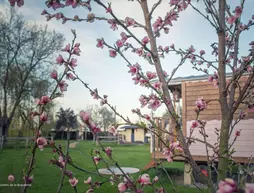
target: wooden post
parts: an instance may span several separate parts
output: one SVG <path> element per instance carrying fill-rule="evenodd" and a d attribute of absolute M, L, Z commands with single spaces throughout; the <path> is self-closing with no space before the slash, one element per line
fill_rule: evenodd
<path fill-rule="evenodd" d="M 26 149 L 27 149 L 29 141 L 29 137 L 27 135 L 26 142 L 26 146 L 25 144 Z"/>
<path fill-rule="evenodd" d="M 0 141 L 0 148 L 2 151 L 3 148 L 4 136 L 1 136 Z"/>
<path fill-rule="evenodd" d="M 192 183 L 192 169 L 190 164 L 189 163 L 185 163 L 184 166 L 184 185 L 191 185 Z"/>

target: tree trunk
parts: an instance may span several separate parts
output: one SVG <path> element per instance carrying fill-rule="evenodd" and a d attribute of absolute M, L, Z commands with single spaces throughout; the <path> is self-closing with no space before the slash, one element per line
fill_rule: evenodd
<path fill-rule="evenodd" d="M 157 48 L 157 45 L 152 28 L 151 19 L 149 15 L 149 11 L 148 7 L 147 0 L 141 0 L 141 6 L 144 14 L 146 31 L 148 36 L 150 40 L 151 51 L 152 53 L 152 57 L 156 70 L 159 80 L 162 84 L 162 89 L 165 101 L 166 100 L 171 101 L 168 85 L 165 79 L 164 74 L 159 56 Z M 177 137 L 180 143 L 183 148 L 185 155 L 187 155 L 189 159 L 188 160 L 188 161 L 193 169 L 193 176 L 195 180 L 196 181 L 200 181 L 204 179 L 204 175 L 202 175 L 201 170 L 193 158 L 186 143 L 185 138 L 181 129 L 179 122 L 178 121 L 177 125 L 173 117 L 172 119 L 175 123 L 172 123 L 176 125 Z M 175 117 L 175 111 L 171 102 L 171 105 L 167 105 L 167 108 L 173 115 Z"/>
<path fill-rule="evenodd" d="M 218 167 L 218 183 L 220 180 L 224 180 L 226 177 L 228 169 L 228 150 L 229 134 L 230 124 L 231 122 L 227 119 L 223 119 L 221 123 L 220 141 L 219 146 L 219 155 L 220 155 Z"/>
<path fill-rule="evenodd" d="M 220 105 L 222 117 L 220 136 L 219 153 L 221 157 L 219 158 L 218 173 L 218 181 L 225 179 L 227 174 L 228 168 L 228 160 L 226 159 L 228 152 L 229 131 L 230 123 L 229 110 L 227 101 L 226 80 L 226 75 L 225 54 L 225 25 L 226 27 L 225 20 L 225 8 L 226 4 L 225 0 L 219 0 L 219 26 L 220 24 L 218 31 L 218 53 L 219 65 L 218 69 L 219 81 L 219 91 Z"/>

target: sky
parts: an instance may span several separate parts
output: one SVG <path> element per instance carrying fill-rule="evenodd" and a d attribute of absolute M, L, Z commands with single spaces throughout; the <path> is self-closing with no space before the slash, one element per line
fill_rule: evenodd
<path fill-rule="evenodd" d="M 28 21 L 34 22 L 40 25 L 48 25 L 48 28 L 64 34 L 65 39 L 64 45 L 71 42 L 73 37 L 70 29 L 76 29 L 77 40 L 81 45 L 81 56 L 77 57 L 78 61 L 78 65 L 76 69 L 77 74 L 87 83 L 93 88 L 97 88 L 101 95 L 105 94 L 108 95 L 108 102 L 117 108 L 118 112 L 133 121 L 137 121 L 139 118 L 130 111 L 134 108 L 140 108 L 139 98 L 141 94 L 150 94 L 151 91 L 147 89 L 134 84 L 131 76 L 128 72 L 128 68 L 126 62 L 119 56 L 112 58 L 109 57 L 108 48 L 101 49 L 96 47 L 96 39 L 103 37 L 106 42 L 112 45 L 120 38 L 120 34 L 123 30 L 120 28 L 116 31 L 112 31 L 109 24 L 104 21 L 95 21 L 94 23 L 80 22 L 68 22 L 64 24 L 54 19 L 47 22 L 45 17 L 40 14 L 44 8 L 51 13 L 61 12 L 68 17 L 73 17 L 77 15 L 81 18 L 86 18 L 88 11 L 86 8 L 79 8 L 73 9 L 71 8 L 59 9 L 55 11 L 46 7 L 43 0 L 25 0 L 25 5 L 17 10 L 24 15 L 24 18 Z M 174 22 L 167 35 L 162 34 L 158 41 L 158 45 L 166 46 L 174 43 L 176 48 L 181 48 L 186 49 L 192 44 L 197 51 L 205 49 L 207 59 L 215 59 L 211 54 L 210 44 L 217 41 L 216 32 L 207 21 L 199 15 L 196 11 L 189 7 L 186 11 L 181 12 L 177 22 Z M 64 93 L 64 97 L 58 99 L 58 107 L 68 108 L 70 107 L 77 112 L 84 109 L 89 105 L 95 104 L 100 105 L 100 102 L 92 98 L 89 91 L 85 89 L 79 81 L 68 82 L 68 91 Z M 124 20 L 128 16 L 143 24 L 144 22 L 143 14 L 139 4 L 135 2 L 124 0 L 109 0 L 112 4 L 112 8 L 116 16 Z M 170 74 L 180 61 L 179 56 L 171 53 L 161 60 L 163 69 Z M 148 70 L 155 71 L 155 67 L 149 64 L 143 59 L 130 52 L 125 55 L 133 65 L 137 62 L 141 65 L 144 72 Z M 253 39 L 253 31 L 249 30 L 241 36 L 240 53 L 244 55 L 248 54 L 248 45 Z M 193 69 L 191 64 L 186 62 L 176 73 L 174 77 L 196 75 L 203 74 Z M 163 0 L 154 13 L 154 20 L 159 16 L 164 17 L 170 10 L 169 0 Z M 244 10 L 243 21 L 247 22 L 253 13 L 254 0 L 246 0 L 246 4 Z M 103 8 L 92 2 L 92 12 L 97 16 L 106 16 L 110 18 Z M 145 36 L 145 32 L 141 29 L 131 29 L 136 36 L 141 39 Z M 0 11 L 7 9 L 9 5 L 7 0 L 0 0 Z M 161 116 L 165 110 L 164 106 L 154 112 L 154 116 Z M 238 4 L 239 0 L 230 0 L 232 9 Z M 194 3 L 200 10 L 204 11 L 203 5 L 199 3 Z M 143 108 L 141 112 L 150 114 L 151 110 L 147 108 Z M 149 8 L 150 10 L 155 0 L 149 0 Z M 107 1 L 101 0 L 105 3 Z"/>

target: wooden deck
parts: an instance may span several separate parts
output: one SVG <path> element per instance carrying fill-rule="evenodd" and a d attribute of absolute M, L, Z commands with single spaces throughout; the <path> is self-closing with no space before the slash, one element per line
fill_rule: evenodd
<path fill-rule="evenodd" d="M 233 160 L 238 163 L 244 163 L 246 164 L 250 162 L 249 159 L 250 158 L 238 157 L 233 157 Z M 194 160 L 200 162 L 206 162 L 207 160 L 207 156 L 193 156 Z M 165 155 L 164 157 L 163 152 L 161 152 L 157 151 L 156 153 L 155 151 L 155 158 L 158 159 L 165 159 Z M 184 161 L 186 160 L 182 157 L 176 157 L 172 160 L 177 161 Z M 152 152 L 151 157 L 154 158 L 154 153 L 153 154 Z M 251 163 L 254 163 L 254 159 L 252 159 Z"/>

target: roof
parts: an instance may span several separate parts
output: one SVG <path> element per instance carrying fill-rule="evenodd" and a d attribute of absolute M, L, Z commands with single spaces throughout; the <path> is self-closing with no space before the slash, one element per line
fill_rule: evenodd
<path fill-rule="evenodd" d="M 180 77 L 172 78 L 168 84 L 169 85 L 179 85 L 184 81 L 192 81 L 201 80 L 205 80 L 207 79 L 209 75 L 191 75 L 193 76 Z M 227 72 L 226 77 L 231 77 L 232 75 L 232 73 L 228 73 Z M 159 80 L 157 79 L 153 80 L 150 82 L 156 82 Z M 166 82 L 168 79 L 169 78 L 166 78 Z M 243 75 L 245 75 L 244 73 Z"/>
<path fill-rule="evenodd" d="M 134 129 L 138 128 L 138 126 L 132 125 L 120 125 L 119 127 L 118 125 L 117 131 L 123 131 L 127 129 Z"/>

